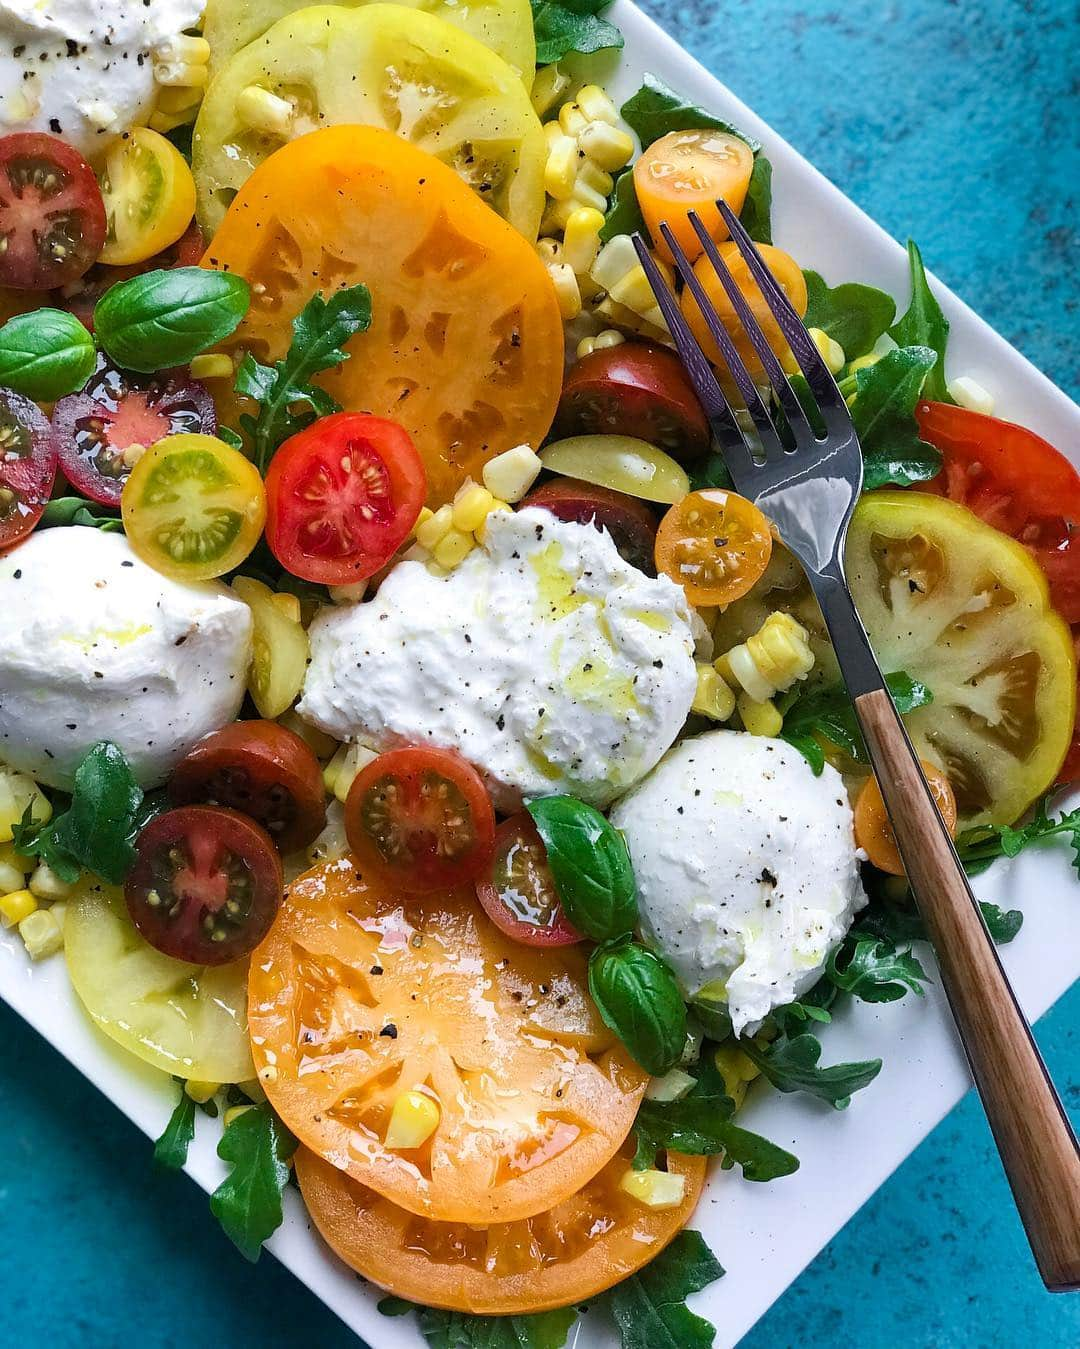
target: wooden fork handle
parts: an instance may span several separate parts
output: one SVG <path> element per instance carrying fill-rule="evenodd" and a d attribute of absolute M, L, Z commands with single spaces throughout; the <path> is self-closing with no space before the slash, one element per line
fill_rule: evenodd
<path fill-rule="evenodd" d="M 1006 976 L 957 856 L 931 797 L 900 718 L 887 691 L 882 687 L 856 697 L 855 707 L 916 901 L 934 946 L 944 987 L 1030 1244 L 1046 1288 L 1059 1292 L 1080 1288 L 1080 1147 Z"/>

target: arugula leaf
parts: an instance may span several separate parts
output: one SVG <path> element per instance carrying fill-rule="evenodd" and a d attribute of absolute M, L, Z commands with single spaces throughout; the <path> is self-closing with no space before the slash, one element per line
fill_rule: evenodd
<path fill-rule="evenodd" d="M 655 1259 L 636 1274 L 616 1285 L 606 1297 L 621 1335 L 622 1349 L 711 1349 L 716 1333 L 713 1326 L 686 1306 L 685 1299 L 723 1276 L 724 1272 L 699 1233 L 684 1229 Z"/>
<path fill-rule="evenodd" d="M 725 131 L 746 142 L 756 155 L 762 148 L 760 143 L 729 122 L 715 116 L 699 106 L 689 102 L 654 75 L 646 73 L 642 86 L 620 109 L 622 117 L 639 137 L 643 150 L 669 132 L 697 129 L 716 129 Z"/>
<path fill-rule="evenodd" d="M 123 532 L 123 523 L 119 514 L 107 507 L 78 496 L 65 496 L 49 500 L 38 523 L 38 529 L 61 526 L 85 526 L 97 528 L 103 532 Z"/>
<path fill-rule="evenodd" d="M 933 478 L 941 471 L 942 458 L 940 450 L 920 438 L 914 412 L 936 358 L 930 347 L 908 346 L 890 351 L 873 365 L 860 369 L 856 375 L 856 397 L 851 408 L 852 419 L 862 447 L 864 459 L 864 490 L 868 491 L 888 485 L 906 486 Z"/>
<path fill-rule="evenodd" d="M 254 1106 L 237 1117 L 225 1128 L 217 1149 L 218 1156 L 232 1164 L 232 1172 L 211 1196 L 210 1209 L 228 1236 L 249 1261 L 257 1261 L 263 1244 L 281 1224 L 283 1217 L 281 1196 L 291 1174 L 287 1163 L 298 1143 L 267 1104 Z"/>
<path fill-rule="evenodd" d="M 918 941 L 928 941 L 928 935 L 908 890 L 906 904 L 882 898 L 874 893 L 875 887 L 869 876 L 881 880 L 882 873 L 870 871 L 866 887 L 871 896 L 871 905 L 860 916 L 850 935 L 856 937 L 865 935 L 891 943 L 893 947 Z M 1023 914 L 1018 910 L 1003 910 L 994 903 L 979 900 L 979 906 L 991 936 L 996 944 L 1006 944 L 1014 939 L 1023 925 Z"/>
<path fill-rule="evenodd" d="M 560 60 L 570 52 L 589 54 L 600 50 L 623 47 L 624 41 L 619 29 L 599 16 L 609 7 L 613 0 L 531 0 L 536 43 L 536 61 L 539 66 Z"/>
<path fill-rule="evenodd" d="M 931 349 L 935 354 L 935 361 L 926 379 L 924 387 L 925 396 L 936 401 L 953 402 L 947 390 L 944 370 L 947 342 L 950 325 L 929 286 L 919 249 L 913 240 L 908 240 L 908 251 L 912 285 L 912 295 L 908 310 L 888 331 L 899 347 L 917 346 Z"/>
<path fill-rule="evenodd" d="M 807 327 L 821 329 L 841 346 L 849 362 L 870 352 L 895 318 L 896 306 L 892 296 L 876 288 L 858 283 L 845 283 L 832 289 L 816 271 L 804 270 L 809 300 L 804 322 Z"/>
<path fill-rule="evenodd" d="M 418 1306 L 420 1330 L 431 1349 L 561 1349 L 578 1314 L 574 1306 L 532 1315 L 495 1316 L 479 1316 Z"/>
<path fill-rule="evenodd" d="M 389 1317 L 397 1317 L 409 1314 L 418 1309 L 417 1305 L 405 1299 L 392 1295 L 386 1295 L 377 1304 L 377 1309 L 380 1314 Z"/>
<path fill-rule="evenodd" d="M 253 440 L 253 458 L 263 474 L 279 444 L 317 419 L 340 410 L 338 404 L 326 391 L 310 382 L 313 375 L 336 366 L 350 357 L 343 347 L 352 336 L 368 329 L 371 319 L 371 298 L 367 286 L 359 284 L 337 291 L 327 300 L 320 294 L 313 295 L 292 323 L 293 337 L 287 356 L 272 367 L 264 366 L 248 352 L 237 373 L 236 391 L 260 403 L 258 415 L 241 414 L 240 426 Z"/>
<path fill-rule="evenodd" d="M 195 1133 L 195 1101 L 185 1092 L 184 1085 L 181 1080 L 179 1099 L 162 1134 L 156 1141 L 153 1154 L 155 1163 L 165 1169 L 180 1170 L 187 1160 L 188 1150 Z"/>
<path fill-rule="evenodd" d="M 616 178 L 600 235 L 602 242 L 606 242 L 617 235 L 639 232 L 648 233 L 637 198 L 632 168 L 621 172 Z"/>
<path fill-rule="evenodd" d="M 1051 837 L 1066 836 L 1074 853 L 1071 863 L 1080 877 L 1080 808 L 1054 817 L 1047 815 L 1047 799 L 1045 795 L 1038 803 L 1031 820 L 1018 826 L 983 826 L 963 832 L 957 839 L 957 851 L 969 874 L 976 874 L 999 857 L 1014 857 L 1031 845 Z"/>
<path fill-rule="evenodd" d="M 755 1064 L 771 1084 L 783 1093 L 803 1092 L 826 1102 L 838 1110 L 847 1108 L 853 1094 L 867 1086 L 879 1074 L 882 1064 L 880 1059 L 842 1063 L 823 1068 L 818 1065 L 822 1050 L 821 1042 L 807 1030 L 793 1036 L 783 1034 L 762 1049 L 750 1038 L 739 1039 L 739 1047 Z"/>
<path fill-rule="evenodd" d="M 825 755 L 818 737 L 823 737 L 859 762 L 868 762 L 868 755 L 849 695 L 841 684 L 821 689 L 814 689 L 798 697 L 785 714 L 781 737 L 805 755 L 816 776 L 820 776 L 825 764 Z M 886 684 L 897 710 L 904 715 L 933 701 L 932 692 L 922 683 L 901 671 L 886 675 Z"/>
<path fill-rule="evenodd" d="M 869 936 L 850 936 L 830 955 L 826 968 L 826 975 L 838 989 L 870 1003 L 889 1002 L 902 998 L 909 990 L 919 996 L 923 995 L 922 981 L 929 979 L 912 950 L 900 951 L 890 942 Z"/>
<path fill-rule="evenodd" d="M 741 221 L 753 241 L 760 244 L 772 244 L 771 218 L 772 198 L 772 165 L 763 153 L 758 153 L 755 158 L 745 200 L 740 216 Z"/>

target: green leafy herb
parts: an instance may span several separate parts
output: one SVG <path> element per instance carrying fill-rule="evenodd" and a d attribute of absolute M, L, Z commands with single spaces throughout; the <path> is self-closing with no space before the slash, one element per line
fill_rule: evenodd
<path fill-rule="evenodd" d="M 97 354 L 93 339 L 87 329 L 70 312 L 49 308 L 42 308 L 10 318 L 0 329 L 0 384 L 36 400 L 51 401 L 82 388 L 95 370 Z"/>
<path fill-rule="evenodd" d="M 612 0 L 531 0 L 536 43 L 536 62 L 541 65 L 557 61 L 571 52 L 586 54 L 610 48 L 622 48 L 624 40 L 618 28 L 599 16 L 611 6 Z"/>
<path fill-rule="evenodd" d="M 386 1295 L 377 1304 L 377 1309 L 380 1314 L 389 1317 L 398 1317 L 410 1314 L 418 1309 L 417 1305 L 405 1299 L 392 1295 Z"/>
<path fill-rule="evenodd" d="M 600 946 L 593 951 L 589 965 L 589 990 L 604 1022 L 622 1041 L 634 1059 L 652 1075 L 663 1075 L 677 1063 L 685 1046 L 687 1030 L 686 1008 L 674 976 L 668 966 L 653 952 L 634 942 L 625 940 Z"/>
<path fill-rule="evenodd" d="M 850 935 L 856 937 L 866 935 L 892 944 L 894 948 L 917 941 L 928 941 L 928 936 L 921 918 L 914 906 L 910 891 L 906 890 L 906 902 L 899 902 L 876 893 L 884 879 L 894 883 L 898 878 L 883 878 L 880 872 L 867 871 L 867 889 L 871 896 L 871 905 L 860 916 Z M 996 944 L 1006 944 L 1015 938 L 1023 925 L 1023 914 L 1018 910 L 1003 910 L 994 903 L 980 901 L 979 906 L 992 938 Z"/>
<path fill-rule="evenodd" d="M 637 199 L 633 173 L 630 168 L 620 173 L 616 178 L 601 233 L 601 241 L 606 242 L 617 235 L 639 232 L 646 232 L 645 222 Z"/>
<path fill-rule="evenodd" d="M 856 375 L 856 397 L 851 409 L 852 418 L 864 455 L 864 491 L 889 485 L 906 486 L 933 478 L 941 471 L 942 457 L 939 449 L 920 439 L 914 411 L 936 358 L 932 350 L 921 345 L 893 349 L 873 365 L 860 369 Z"/>
<path fill-rule="evenodd" d="M 772 244 L 771 216 L 772 200 L 772 165 L 763 153 L 758 153 L 755 158 L 750 180 L 740 218 L 752 240 L 760 244 Z"/>
<path fill-rule="evenodd" d="M 838 989 L 862 1000 L 873 1003 L 896 1001 L 910 991 L 919 996 L 923 995 L 922 982 L 929 978 L 911 950 L 899 951 L 893 943 L 870 936 L 854 935 L 849 937 L 830 955 L 826 968 L 827 976 Z"/>
<path fill-rule="evenodd" d="M 156 1164 L 168 1170 L 180 1170 L 186 1162 L 189 1148 L 195 1133 L 195 1102 L 187 1094 L 181 1080 L 179 1099 L 162 1134 L 155 1143 L 154 1158 Z"/>
<path fill-rule="evenodd" d="M 716 1332 L 713 1326 L 686 1306 L 686 1298 L 723 1276 L 724 1271 L 698 1232 L 683 1230 L 655 1259 L 636 1274 L 616 1285 L 606 1297 L 621 1335 L 622 1349 L 712 1349 Z"/>
<path fill-rule="evenodd" d="M 914 241 L 908 240 L 908 249 L 912 286 L 911 302 L 907 311 L 888 331 L 899 347 L 921 347 L 931 349 L 935 355 L 935 360 L 923 387 L 925 397 L 940 401 L 953 402 L 947 391 L 945 375 L 945 358 L 950 325 L 932 292 L 925 272 L 920 252 Z"/>
<path fill-rule="evenodd" d="M 431 1349 L 563 1349 L 570 1329 L 577 1318 L 577 1310 L 572 1307 L 531 1315 L 497 1316 L 478 1316 L 418 1306 L 420 1330 Z"/>
<path fill-rule="evenodd" d="M 1054 817 L 1046 813 L 1047 798 L 1043 797 L 1038 803 L 1031 820 L 1018 826 L 984 826 L 965 831 L 957 838 L 957 848 L 960 858 L 970 874 L 977 874 L 999 857 L 1015 857 L 1031 845 L 1052 837 L 1064 836 L 1073 850 L 1072 865 L 1080 877 L 1080 808 Z"/>
<path fill-rule="evenodd" d="M 748 1038 L 740 1039 L 739 1047 L 756 1065 L 769 1082 L 783 1093 L 802 1092 L 826 1102 L 837 1109 L 846 1109 L 853 1093 L 868 1085 L 879 1073 L 882 1065 L 880 1059 L 842 1063 L 823 1068 L 819 1066 L 822 1048 L 819 1040 L 807 1030 L 792 1036 L 783 1034 L 763 1048 Z"/>
<path fill-rule="evenodd" d="M 250 295 L 247 282 L 239 275 L 195 267 L 183 267 L 143 273 L 110 286 L 94 309 L 94 329 L 99 343 L 114 362 L 134 371 L 151 372 L 188 363 L 192 358 L 233 333 L 247 312 Z"/>
<path fill-rule="evenodd" d="M 597 941 L 614 940 L 631 932 L 637 921 L 635 882 L 627 847 L 621 835 L 595 808 L 571 797 L 558 795 L 533 801 L 527 806 L 547 851 L 547 858 L 565 915 L 574 928 Z"/>
<path fill-rule="evenodd" d="M 639 137 L 643 149 L 670 132 L 698 129 L 715 129 L 724 131 L 746 142 L 756 155 L 761 149 L 761 144 L 727 121 L 686 100 L 657 77 L 646 73 L 642 86 L 621 108 L 621 115 Z"/>
<path fill-rule="evenodd" d="M 804 321 L 807 327 L 821 329 L 841 346 L 849 362 L 870 352 L 878 340 L 888 329 L 895 317 L 896 307 L 892 296 L 876 288 L 858 283 L 845 283 L 831 289 L 817 272 L 808 270 L 803 272 L 807 283 L 808 305 Z"/>
<path fill-rule="evenodd" d="M 785 714 L 781 737 L 804 754 L 817 776 L 824 770 L 825 754 L 818 737 L 822 737 L 860 762 L 868 762 L 867 752 L 850 697 L 843 686 L 837 685 L 821 689 L 815 689 L 798 697 Z M 898 711 L 904 715 L 933 701 L 932 693 L 924 684 L 901 671 L 886 675 L 886 684 Z"/>
<path fill-rule="evenodd" d="M 258 415 L 242 414 L 241 425 L 253 442 L 254 460 L 263 474 L 279 444 L 317 419 L 340 410 L 338 404 L 326 391 L 310 382 L 313 376 L 350 359 L 343 347 L 353 335 L 367 330 L 371 321 L 371 301 L 369 289 L 361 283 L 336 292 L 327 300 L 315 293 L 292 322 L 293 336 L 287 356 L 270 367 L 259 363 L 249 352 L 237 372 L 236 391 L 260 403 Z"/>
<path fill-rule="evenodd" d="M 282 1195 L 290 1174 L 287 1163 L 298 1143 L 266 1103 L 241 1113 L 225 1128 L 217 1150 L 219 1157 L 232 1165 L 231 1173 L 210 1198 L 211 1210 L 228 1236 L 249 1261 L 257 1261 L 263 1244 L 283 1221 Z"/>
<path fill-rule="evenodd" d="M 122 518 L 114 510 L 78 496 L 65 496 L 49 500 L 38 525 L 39 529 L 60 526 L 84 526 L 96 528 L 103 532 L 123 532 Z"/>
<path fill-rule="evenodd" d="M 734 484 L 722 454 L 713 452 L 694 462 L 688 469 L 691 490 L 701 490 L 713 487 L 731 489 Z"/>

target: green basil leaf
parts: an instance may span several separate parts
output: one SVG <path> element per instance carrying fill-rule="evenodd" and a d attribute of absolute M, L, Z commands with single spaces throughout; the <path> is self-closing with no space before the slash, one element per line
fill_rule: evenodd
<path fill-rule="evenodd" d="M 607 1298 L 620 1333 L 622 1349 L 712 1349 L 717 1331 L 712 1325 L 687 1307 L 685 1299 L 723 1276 L 724 1272 L 699 1233 L 684 1229 L 650 1264 L 613 1288 Z"/>
<path fill-rule="evenodd" d="M 601 241 L 606 242 L 617 235 L 639 232 L 648 234 L 637 197 L 632 169 L 626 169 L 616 177 L 601 232 Z"/>
<path fill-rule="evenodd" d="M 771 209 L 772 205 L 772 164 L 763 154 L 758 153 L 755 158 L 746 197 L 740 216 L 741 221 L 754 243 L 772 245 Z"/>
<path fill-rule="evenodd" d="M 567 919 L 576 930 L 598 941 L 617 939 L 631 932 L 637 923 L 636 887 L 628 851 L 621 834 L 595 808 L 572 797 L 560 796 L 534 800 L 526 806 L 544 843 L 551 872 Z"/>
<path fill-rule="evenodd" d="M 111 286 L 95 307 L 94 322 L 96 338 L 112 360 L 123 367 L 141 372 L 151 372 L 188 363 L 191 359 L 233 333 L 247 312 L 250 295 L 247 282 L 239 275 L 194 267 L 149 271 Z"/>
<path fill-rule="evenodd" d="M 196 1102 L 188 1096 L 181 1082 L 179 1099 L 161 1136 L 157 1140 L 154 1147 L 154 1160 L 157 1165 L 168 1170 L 180 1170 L 186 1162 L 189 1148 L 195 1134 L 195 1116 Z"/>
<path fill-rule="evenodd" d="M 807 283 L 808 305 L 804 320 L 806 327 L 821 329 L 841 346 L 848 362 L 868 354 L 895 319 L 896 306 L 892 296 L 877 288 L 857 283 L 845 283 L 831 289 L 817 272 L 807 269 L 804 274 Z"/>
<path fill-rule="evenodd" d="M 48 502 L 37 527 L 41 529 L 62 526 L 81 526 L 97 528 L 103 532 L 123 532 L 123 523 L 119 514 L 114 510 L 78 496 L 66 496 L 52 499 Z"/>
<path fill-rule="evenodd" d="M 945 375 L 945 359 L 950 325 L 930 288 L 919 249 L 913 240 L 908 240 L 908 250 L 912 287 L 911 304 L 903 316 L 888 330 L 899 347 L 921 347 L 931 349 L 935 354 L 935 361 L 925 381 L 924 392 L 926 397 L 937 401 L 954 402 L 947 390 Z"/>
<path fill-rule="evenodd" d="M 283 1221 L 282 1195 L 290 1174 L 287 1163 L 298 1143 L 266 1103 L 243 1112 L 225 1128 L 217 1150 L 219 1157 L 232 1165 L 232 1171 L 210 1198 L 210 1208 L 229 1237 L 248 1260 L 257 1261 L 263 1244 Z"/>
<path fill-rule="evenodd" d="M 588 54 L 601 50 L 624 47 L 624 40 L 618 28 L 598 16 L 611 6 L 612 0 L 531 0 L 536 43 L 536 60 L 538 65 L 550 64 L 573 52 Z"/>
<path fill-rule="evenodd" d="M 0 384 L 38 401 L 52 401 L 82 388 L 94 372 L 97 356 L 93 339 L 87 329 L 69 312 L 51 308 L 42 308 L 10 318 L 0 329 Z"/>
<path fill-rule="evenodd" d="M 857 394 L 851 409 L 852 418 L 864 455 L 864 491 L 889 485 L 906 486 L 933 478 L 941 471 L 942 459 L 940 451 L 920 438 L 914 411 L 936 359 L 933 350 L 922 346 L 910 346 L 890 351 L 873 365 L 859 370 L 856 375 Z"/>
<path fill-rule="evenodd" d="M 654 1076 L 665 1074 L 680 1060 L 686 1040 L 687 1028 L 686 1008 L 674 976 L 669 968 L 655 953 L 633 941 L 598 946 L 593 952 L 589 964 L 589 990 L 604 1022 L 621 1040 L 637 1063 Z"/>
<path fill-rule="evenodd" d="M 646 73 L 642 87 L 621 107 L 621 115 L 639 137 L 643 150 L 669 132 L 699 129 L 715 129 L 724 131 L 746 142 L 756 155 L 761 149 L 761 144 L 726 120 L 715 116 L 699 106 L 689 102 L 654 75 Z"/>
<path fill-rule="evenodd" d="M 688 469 L 691 490 L 702 490 L 710 488 L 719 488 L 732 489 L 734 484 L 722 454 L 715 452 L 711 452 L 703 458 L 694 462 Z"/>
<path fill-rule="evenodd" d="M 899 951 L 894 943 L 853 933 L 831 953 L 826 966 L 827 977 L 840 990 L 870 1003 L 890 1002 L 903 998 L 908 991 L 923 997 L 923 982 L 929 980 L 925 971 L 910 949 Z"/>
<path fill-rule="evenodd" d="M 851 1096 L 874 1080 L 882 1067 L 880 1059 L 842 1063 L 823 1068 L 818 1066 L 822 1050 L 820 1042 L 812 1033 L 806 1031 L 792 1036 L 782 1035 L 764 1048 L 760 1047 L 750 1038 L 739 1039 L 739 1047 L 757 1066 L 769 1082 L 783 1093 L 803 1092 L 826 1102 L 836 1109 L 845 1109 L 850 1103 Z"/>

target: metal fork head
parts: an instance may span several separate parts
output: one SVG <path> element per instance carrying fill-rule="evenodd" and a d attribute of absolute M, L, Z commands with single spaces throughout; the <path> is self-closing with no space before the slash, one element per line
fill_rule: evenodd
<path fill-rule="evenodd" d="M 702 403 L 737 490 L 754 501 L 776 525 L 782 540 L 812 573 L 843 577 L 842 551 L 849 521 L 862 487 L 863 457 L 845 401 L 807 330 L 736 216 L 722 199 L 715 204 L 797 363 L 815 406 L 812 420 L 772 349 L 749 304 L 696 213 L 688 216 L 704 250 L 696 269 L 665 222 L 659 228 L 687 292 L 692 297 L 747 408 L 740 422 L 680 306 L 640 234 L 634 236 L 635 247 L 684 365 Z M 705 263 L 713 270 L 767 375 L 774 402 L 767 405 L 710 300 L 701 276 Z M 756 436 L 743 428 L 748 416 Z M 816 434 L 814 421 L 824 428 L 824 436 Z"/>

